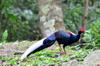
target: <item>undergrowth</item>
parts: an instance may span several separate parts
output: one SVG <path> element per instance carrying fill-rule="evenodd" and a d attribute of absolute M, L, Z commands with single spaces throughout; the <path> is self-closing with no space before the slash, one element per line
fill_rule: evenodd
<path fill-rule="evenodd" d="M 45 49 L 41 51 L 31 55 L 23 61 L 20 61 L 20 56 L 22 55 L 16 55 L 9 57 L 5 56 L 7 57 L 3 56 L 5 57 L 0 57 L 0 60 L 6 64 L 6 65 L 11 66 L 12 64 L 12 66 L 16 65 L 23 66 L 40 66 L 51 65 L 55 66 L 56 65 L 60 65 L 64 62 L 66 62 L 70 60 L 77 59 L 79 61 L 83 61 L 84 59 L 87 55 L 88 54 L 92 51 L 94 50 L 90 49 L 86 49 L 82 48 L 76 49 L 77 48 L 80 46 L 70 46 L 72 47 L 69 46 L 67 47 L 66 48 L 67 53 L 68 51 L 68 55 L 60 55 L 59 52 L 60 52 L 58 48 L 56 48 L 56 49 L 52 51 L 52 50 Z"/>

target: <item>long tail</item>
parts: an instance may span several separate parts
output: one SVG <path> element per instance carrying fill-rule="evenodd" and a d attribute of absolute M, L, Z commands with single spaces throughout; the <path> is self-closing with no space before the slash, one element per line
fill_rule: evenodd
<path fill-rule="evenodd" d="M 43 45 L 43 41 L 46 39 L 44 38 L 42 39 L 36 43 L 30 46 L 24 53 L 21 57 L 21 61 L 22 60 L 25 58 L 35 50 L 41 46 Z"/>
<path fill-rule="evenodd" d="M 54 44 L 55 40 L 56 41 L 54 36 L 49 36 L 51 37 L 41 39 L 41 40 L 29 47 L 24 53 L 21 57 L 21 60 L 25 59 L 26 57 L 33 53 L 37 52 L 46 48 Z"/>

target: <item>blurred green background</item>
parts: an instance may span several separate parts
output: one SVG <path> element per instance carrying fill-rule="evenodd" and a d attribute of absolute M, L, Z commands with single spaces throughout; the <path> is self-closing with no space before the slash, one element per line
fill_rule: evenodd
<path fill-rule="evenodd" d="M 8 41 L 24 40 L 37 40 L 42 38 L 42 36 L 40 32 L 39 25 L 38 27 L 39 20 L 38 9 L 37 0 L 0 0 L 1 1 L 0 4 L 0 40 L 1 42 L 6 41 L 10 42 Z M 76 33 L 77 33 L 77 30 L 78 32 L 80 26 L 81 26 L 84 9 L 84 5 L 83 7 L 84 2 L 83 2 L 84 0 L 66 0 L 62 1 L 63 10 L 64 14 L 64 20 L 66 29 L 68 29 L 73 32 Z M 94 40 L 95 40 L 96 43 L 99 43 L 100 41 L 100 4 L 99 6 L 100 2 L 99 0 L 90 0 L 89 5 L 89 14 L 87 18 L 87 31 L 85 36 L 85 40 L 87 36 L 88 40 L 89 38 L 89 41 Z M 91 40 L 90 39 L 91 37 Z"/>

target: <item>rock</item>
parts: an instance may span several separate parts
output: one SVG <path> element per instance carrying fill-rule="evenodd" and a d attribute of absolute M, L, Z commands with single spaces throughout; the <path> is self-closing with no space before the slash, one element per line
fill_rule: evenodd
<path fill-rule="evenodd" d="M 63 62 L 61 66 L 68 66 L 68 62 L 64 62 L 64 64 Z"/>
<path fill-rule="evenodd" d="M 94 51 L 87 56 L 82 63 L 81 65 L 77 60 L 70 60 L 72 61 L 62 63 L 62 65 L 60 66 L 100 66 L 100 50 L 96 50 Z"/>
<path fill-rule="evenodd" d="M 78 61 L 76 60 L 70 60 L 72 61 L 62 63 L 62 66 L 78 66 Z"/>
<path fill-rule="evenodd" d="M 85 66 L 82 64 L 78 64 L 78 66 Z"/>
<path fill-rule="evenodd" d="M 19 43 L 18 39 L 17 41 L 14 42 L 13 45 L 18 45 Z"/>
<path fill-rule="evenodd" d="M 0 59 L 0 65 L 3 65 L 3 63 Z"/>
<path fill-rule="evenodd" d="M 91 53 L 85 58 L 83 62 L 84 66 L 100 66 L 100 50 L 97 50 Z"/>

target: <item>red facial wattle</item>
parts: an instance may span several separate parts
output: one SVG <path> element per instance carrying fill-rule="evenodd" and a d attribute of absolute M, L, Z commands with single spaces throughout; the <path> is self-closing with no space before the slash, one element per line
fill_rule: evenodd
<path fill-rule="evenodd" d="M 81 27 L 80 30 L 80 32 L 85 32 L 85 27 Z"/>

